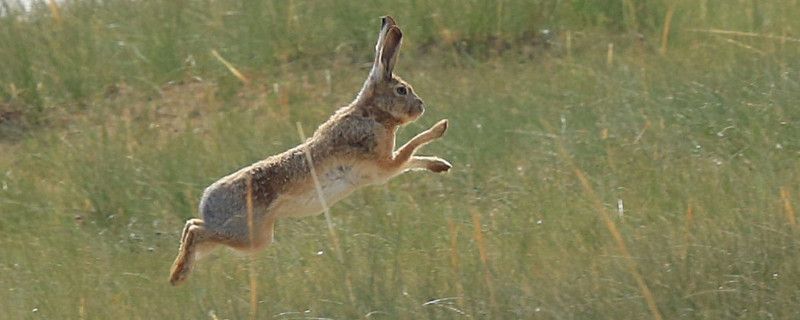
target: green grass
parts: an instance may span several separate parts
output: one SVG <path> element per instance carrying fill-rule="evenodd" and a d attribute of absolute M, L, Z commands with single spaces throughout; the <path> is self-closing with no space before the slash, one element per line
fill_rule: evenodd
<path fill-rule="evenodd" d="M 662 29 L 670 1 L 513 1 L 497 3 L 400 1 L 388 7 L 383 3 L 299 1 L 78 2 L 61 8 L 61 23 L 43 6 L 26 16 L 11 9 L 0 21 L 0 111 L 14 116 L 0 125 L 0 318 L 137 319 L 235 319 L 252 317 L 250 270 L 256 275 L 257 318 L 410 319 L 643 319 L 659 314 L 665 319 L 798 318 L 800 298 L 799 230 L 789 217 L 800 208 L 800 51 L 797 1 L 676 1 L 666 56 L 660 54 Z M 295 123 L 300 122 L 308 134 L 338 107 L 352 100 L 367 74 L 379 16 L 391 13 L 407 35 L 396 72 L 411 82 L 429 107 L 424 117 L 400 130 L 400 143 L 444 117 L 452 121 L 448 135 L 421 151 L 448 159 L 456 166 L 450 174 L 407 173 L 382 186 L 364 188 L 330 208 L 342 251 L 339 260 L 323 217 L 279 220 L 274 245 L 250 257 L 222 249 L 201 261 L 185 285 L 175 288 L 166 281 L 184 221 L 194 215 L 202 189 L 224 174 L 298 144 Z M 209 53 L 213 48 L 253 80 L 245 86 Z M 628 250 L 622 252 L 603 216 L 607 213 Z M 641 276 L 658 309 L 651 309 L 636 277 Z M 759 34 L 754 36 L 698 32 L 710 28 Z M 614 43 L 613 63 L 608 65 L 608 43 Z M 542 29 L 553 31 L 546 46 Z"/>

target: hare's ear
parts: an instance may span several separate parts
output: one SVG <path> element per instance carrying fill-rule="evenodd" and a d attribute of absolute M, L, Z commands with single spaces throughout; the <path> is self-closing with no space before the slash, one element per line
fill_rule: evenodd
<path fill-rule="evenodd" d="M 397 61 L 400 46 L 402 38 L 402 32 L 396 25 L 393 19 L 387 16 L 383 20 L 383 27 L 379 36 L 378 44 L 376 46 L 376 57 L 371 74 L 371 78 L 375 81 L 385 80 L 391 78 L 393 69 Z"/>
<path fill-rule="evenodd" d="M 381 28 L 378 39 L 375 49 L 378 54 L 383 46 L 383 42 L 385 38 L 386 34 L 388 30 L 391 26 L 396 26 L 396 22 L 394 20 L 391 16 L 384 16 L 382 19 L 382 23 Z"/>

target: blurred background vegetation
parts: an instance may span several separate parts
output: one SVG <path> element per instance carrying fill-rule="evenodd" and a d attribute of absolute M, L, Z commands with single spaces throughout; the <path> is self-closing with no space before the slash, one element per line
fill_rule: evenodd
<path fill-rule="evenodd" d="M 440 319 L 485 318 L 489 319 L 800 318 L 800 278 L 796 210 L 800 193 L 800 42 L 798 1 L 655 0 L 351 1 L 40 1 L 24 6 L 18 1 L 0 0 L 0 284 L 1 318 L 109 318 Z M 399 131 L 402 142 L 444 117 L 452 120 L 449 134 L 420 153 L 441 155 L 456 166 L 448 175 L 408 173 L 382 186 L 364 188 L 331 208 L 342 251 L 337 253 L 322 218 L 279 221 L 275 245 L 251 257 L 221 250 L 202 261 L 184 287 L 172 288 L 166 280 L 184 220 L 194 216 L 202 189 L 223 175 L 299 143 L 294 124 L 301 123 L 308 134 L 337 108 L 351 101 L 368 73 L 381 15 L 395 16 L 405 35 L 397 73 L 413 84 L 428 106 L 425 117 Z"/>

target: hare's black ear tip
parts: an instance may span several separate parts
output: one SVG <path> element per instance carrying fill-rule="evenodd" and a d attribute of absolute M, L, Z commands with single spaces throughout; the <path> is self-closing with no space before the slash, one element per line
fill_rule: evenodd
<path fill-rule="evenodd" d="M 383 17 L 382 18 L 382 27 L 391 26 L 397 25 L 394 19 L 391 16 L 387 15 Z"/>

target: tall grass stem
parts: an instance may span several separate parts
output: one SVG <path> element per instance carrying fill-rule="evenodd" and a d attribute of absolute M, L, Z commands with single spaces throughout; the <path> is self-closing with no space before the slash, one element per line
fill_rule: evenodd
<path fill-rule="evenodd" d="M 249 261 L 249 272 L 250 294 L 250 318 L 254 320 L 257 319 L 258 310 L 257 297 L 258 292 L 257 289 L 257 273 L 254 259 L 250 258 Z M 246 197 L 247 217 L 248 233 L 250 243 L 254 245 L 255 239 L 253 200 L 252 183 L 252 175 L 247 175 L 246 180 L 246 186 L 247 188 Z"/>
<path fill-rule="evenodd" d="M 797 225 L 796 218 L 791 202 L 790 198 L 789 191 L 785 186 L 780 188 L 781 197 L 783 201 L 788 221 L 791 227 L 797 229 Z"/>
<path fill-rule="evenodd" d="M 235 76 L 242 82 L 246 85 L 250 84 L 250 79 L 243 74 L 232 64 L 225 59 L 214 49 L 210 53 L 219 61 Z"/>
<path fill-rule="evenodd" d="M 474 237 L 478 246 L 479 255 L 484 271 L 484 279 L 488 288 L 490 301 L 495 316 L 499 310 L 494 290 L 489 264 L 489 260 L 480 220 L 480 214 L 473 208 L 471 208 L 471 213 L 474 230 Z"/>
<path fill-rule="evenodd" d="M 451 258 L 451 263 L 453 270 L 455 281 L 456 289 L 456 293 L 458 297 L 464 297 L 464 291 L 463 286 L 460 280 L 460 272 L 458 242 L 458 237 L 459 229 L 455 222 L 452 218 L 448 218 L 448 224 L 450 232 Z M 463 307 L 463 299 L 458 299 L 459 307 Z"/>
<path fill-rule="evenodd" d="M 60 26 L 63 22 L 62 18 L 58 4 L 55 0 L 47 0 L 48 5 L 51 11 L 51 13 L 54 19 Z"/>
<path fill-rule="evenodd" d="M 344 263 L 344 259 L 342 254 L 338 237 L 334 229 L 328 205 L 325 199 L 322 189 L 313 161 L 311 153 L 307 146 L 303 148 L 303 149 L 318 197 L 321 206 L 322 206 L 328 230 L 333 242 L 337 257 L 340 263 Z M 306 139 L 301 123 L 297 122 L 296 124 L 301 143 L 305 143 Z"/>
<path fill-rule="evenodd" d="M 312 155 L 307 145 L 304 145 L 304 151 L 315 188 L 325 217 L 327 226 L 336 252 L 336 256 L 341 265 L 345 265 L 344 257 L 338 236 L 335 231 L 331 217 L 328 205 L 325 199 L 321 184 L 318 177 L 315 167 L 313 163 Z M 355 296 L 349 272 L 347 272 L 347 268 L 344 268 L 344 280 L 348 295 L 351 304 L 355 304 Z M 296 122 L 296 124 L 301 143 L 305 143 L 306 138 L 300 122 Z"/>
<path fill-rule="evenodd" d="M 666 14 L 664 26 L 662 34 L 660 53 L 662 55 L 666 55 L 667 52 L 668 42 L 672 18 L 675 10 L 675 4 L 671 3 L 668 8 L 668 10 Z"/>

